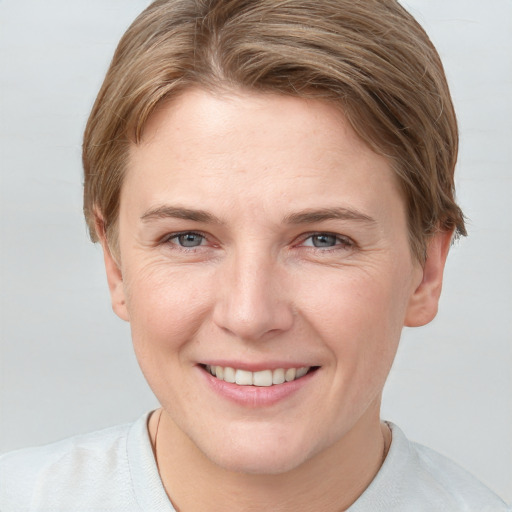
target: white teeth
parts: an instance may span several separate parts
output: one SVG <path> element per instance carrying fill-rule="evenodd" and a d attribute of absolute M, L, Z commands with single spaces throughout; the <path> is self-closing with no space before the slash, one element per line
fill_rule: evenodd
<path fill-rule="evenodd" d="M 285 382 L 285 373 L 284 369 L 277 369 L 272 372 L 272 384 L 281 384 Z"/>
<path fill-rule="evenodd" d="M 302 368 L 298 368 L 296 372 L 296 377 L 297 379 L 304 376 L 308 372 L 309 368 L 305 367 L 300 367 Z"/>
<path fill-rule="evenodd" d="M 235 383 L 236 379 L 236 375 L 234 369 L 230 367 L 225 367 L 224 370 L 224 378 L 223 380 L 229 383 Z"/>
<path fill-rule="evenodd" d="M 285 379 L 287 382 L 292 381 L 296 378 L 296 369 L 294 368 L 289 368 L 288 370 L 287 368 L 285 375 Z"/>
<path fill-rule="evenodd" d="M 253 383 L 253 372 L 237 369 L 236 372 L 235 376 L 235 380 L 236 384 L 241 385 L 252 385 Z"/>
<path fill-rule="evenodd" d="M 253 384 L 256 386 L 260 386 L 265 387 L 272 386 L 273 382 L 273 374 L 271 370 L 265 370 L 263 371 L 254 372 L 253 375 Z"/>
<path fill-rule="evenodd" d="M 259 387 L 267 387 L 293 381 L 306 375 L 311 367 L 290 368 L 286 369 L 281 368 L 273 370 L 265 370 L 254 372 L 229 367 L 213 366 L 206 365 L 206 370 L 211 374 L 220 380 L 230 383 L 234 383 L 245 386 L 252 385 Z"/>

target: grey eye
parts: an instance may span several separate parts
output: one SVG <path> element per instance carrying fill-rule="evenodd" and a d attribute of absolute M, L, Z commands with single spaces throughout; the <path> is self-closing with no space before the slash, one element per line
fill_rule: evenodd
<path fill-rule="evenodd" d="M 332 247 L 336 245 L 337 241 L 337 237 L 333 235 L 325 234 L 320 234 L 311 236 L 312 245 L 319 248 L 326 247 Z"/>
<path fill-rule="evenodd" d="M 204 238 L 202 235 L 195 233 L 191 232 L 189 233 L 185 233 L 178 235 L 176 235 L 175 239 L 180 246 L 189 248 L 193 247 L 197 247 L 203 244 Z"/>

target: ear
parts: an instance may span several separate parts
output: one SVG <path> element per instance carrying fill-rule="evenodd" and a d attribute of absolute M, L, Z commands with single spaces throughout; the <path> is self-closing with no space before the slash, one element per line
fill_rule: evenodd
<path fill-rule="evenodd" d="M 422 268 L 422 276 L 421 281 L 411 296 L 407 310 L 404 325 L 408 327 L 418 327 L 426 324 L 432 321 L 436 316 L 438 309 L 438 304 L 442 287 L 443 275 L 445 264 L 452 238 L 453 231 L 440 231 L 433 236 L 428 243 L 426 260 Z"/>
<path fill-rule="evenodd" d="M 107 241 L 104 221 L 100 213 L 95 211 L 95 225 L 97 234 L 103 250 L 104 261 L 106 270 L 107 279 L 111 297 L 112 309 L 122 320 L 129 321 L 129 316 L 126 304 L 124 284 L 121 267 L 117 260 L 112 253 L 111 249 Z"/>

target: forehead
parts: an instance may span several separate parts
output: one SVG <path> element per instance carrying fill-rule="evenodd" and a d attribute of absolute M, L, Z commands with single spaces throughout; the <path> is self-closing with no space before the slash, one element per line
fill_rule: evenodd
<path fill-rule="evenodd" d="M 373 152 L 355 133 L 339 109 L 327 102 L 280 95 L 235 91 L 213 94 L 200 89 L 189 89 L 173 100 L 160 106 L 147 122 L 141 144 L 131 146 L 129 163 L 121 200 L 128 190 L 136 191 L 139 203 L 154 204 L 177 200 L 190 204 L 201 202 L 218 211 L 222 207 L 228 210 L 236 205 L 250 205 L 270 211 L 278 206 L 292 208 L 316 207 L 318 202 L 330 203 L 332 207 L 351 203 L 354 208 L 378 208 L 374 199 L 390 196 L 401 203 L 394 175 L 387 160 Z"/>

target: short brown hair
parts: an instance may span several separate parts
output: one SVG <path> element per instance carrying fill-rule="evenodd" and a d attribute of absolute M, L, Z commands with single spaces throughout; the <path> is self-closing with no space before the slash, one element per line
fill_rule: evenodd
<path fill-rule="evenodd" d="M 92 239 L 96 242 L 95 211 L 100 212 L 109 242 L 116 239 L 119 200 L 129 145 L 140 142 L 145 124 L 157 105 L 193 85 L 210 90 L 231 87 L 327 100 L 341 108 L 355 131 L 374 151 L 388 157 L 400 183 L 407 207 L 411 249 L 422 262 L 429 236 L 440 229 L 465 235 L 464 217 L 454 198 L 454 172 L 458 148 L 457 123 L 443 67 L 435 48 L 422 28 L 409 13 L 394 0 L 156 0 L 136 19 L 121 39 L 91 113 L 85 132 L 83 148 L 84 182 L 84 210 Z"/>

